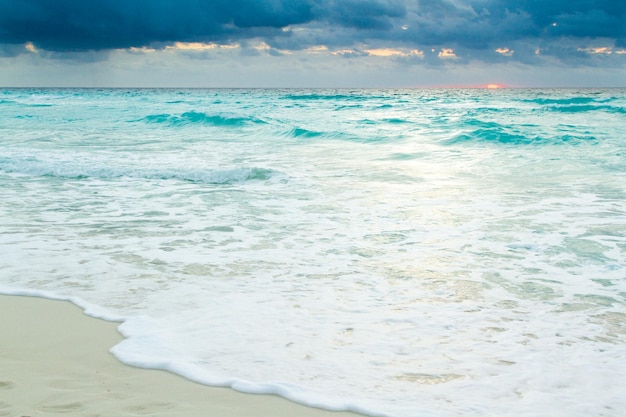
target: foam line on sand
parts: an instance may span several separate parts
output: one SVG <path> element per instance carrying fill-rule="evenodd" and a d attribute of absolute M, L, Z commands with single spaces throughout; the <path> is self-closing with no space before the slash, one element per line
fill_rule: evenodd
<path fill-rule="evenodd" d="M 116 330 L 118 324 L 86 316 L 79 308 L 69 302 L 30 297 L 0 295 L 0 416 L 25 416 L 36 417 L 65 415 L 115 417 L 133 416 L 238 417 L 359 417 L 351 412 L 335 412 L 306 407 L 272 395 L 242 394 L 231 389 L 210 387 L 195 383 L 165 371 L 136 368 L 120 363 L 108 350 L 123 338 Z"/>

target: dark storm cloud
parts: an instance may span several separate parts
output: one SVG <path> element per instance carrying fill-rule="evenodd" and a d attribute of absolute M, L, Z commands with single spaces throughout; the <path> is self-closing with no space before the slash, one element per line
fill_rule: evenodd
<path fill-rule="evenodd" d="M 327 19 L 331 24 L 365 30 L 387 30 L 393 28 L 393 22 L 392 18 L 402 17 L 406 15 L 406 9 L 405 2 L 400 0 L 389 0 L 385 1 L 377 0 L 330 0 L 326 2 L 317 2 L 320 6 L 317 17 L 321 19 Z"/>
<path fill-rule="evenodd" d="M 453 47 L 461 61 L 474 59 L 497 62 L 508 59 L 530 63 L 538 63 L 541 56 L 548 56 L 571 63 L 582 64 L 588 63 L 581 56 L 580 48 L 599 46 L 624 48 L 626 38 L 626 2 L 610 0 L 487 0 L 418 0 L 415 7 L 407 14 L 405 29 L 396 35 L 408 45 L 415 45 L 427 48 Z M 516 52 L 506 56 L 495 53 L 495 48 L 509 47 Z"/>
<path fill-rule="evenodd" d="M 154 43 L 164 43 L 178 41 L 200 41 L 259 35 L 255 29 L 279 29 L 287 25 L 303 23 L 312 20 L 311 4 L 305 0 L 269 0 L 265 1 L 247 0 L 214 0 L 210 1 L 194 0 L 39 0 L 0 0 L 0 42 L 7 43 L 31 42 L 44 49 L 59 51 L 69 51 L 147 46 Z"/>
<path fill-rule="evenodd" d="M 517 4 L 519 9 L 527 11 L 539 29 L 557 23 L 558 30 L 554 31 L 553 34 L 579 37 L 614 36 L 623 36 L 626 32 L 626 2 L 618 0 L 553 0 L 549 1 L 539 0 L 521 0 L 512 3 Z"/>
<path fill-rule="evenodd" d="M 513 40 L 525 38 L 547 39 L 563 37 L 603 37 L 617 39 L 623 38 L 626 33 L 626 2 L 611 0 L 509 0 L 505 1 L 491 0 L 444 1 L 438 0 L 419 0 L 413 18 L 413 35 L 416 39 L 426 43 L 455 42 L 479 48 L 486 42 Z"/>
<path fill-rule="evenodd" d="M 30 41 L 38 48 L 56 52 L 96 50 L 149 46 L 163 46 L 173 42 L 243 41 L 259 37 L 276 48 L 302 49 L 319 44 L 340 48 L 365 43 L 425 49 L 447 47 L 455 47 L 459 56 L 488 59 L 488 52 L 499 46 L 517 45 L 518 56 L 524 55 L 531 60 L 529 51 L 541 48 L 564 60 L 571 51 L 581 54 L 576 48 L 558 48 L 558 43 L 580 40 L 582 47 L 589 46 L 595 38 L 622 48 L 626 46 L 626 1 L 618 0 L 212 0 L 0 0 L 0 44 L 23 44 Z M 282 28 L 297 25 L 302 31 L 289 31 Z"/>

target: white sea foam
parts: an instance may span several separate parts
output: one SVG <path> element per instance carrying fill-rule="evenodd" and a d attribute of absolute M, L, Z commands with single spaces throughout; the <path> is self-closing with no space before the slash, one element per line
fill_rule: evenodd
<path fill-rule="evenodd" d="M 626 405 L 622 394 L 626 386 L 626 209 L 624 122 L 625 91 L 558 91 L 232 91 L 8 90 L 0 104 L 0 291 L 72 300 L 96 316 L 120 321 L 125 340 L 112 350 L 120 360 L 137 366 L 166 369 L 197 381 L 251 392 L 277 394 L 310 405 L 395 417 L 450 416 L 619 416 Z"/>

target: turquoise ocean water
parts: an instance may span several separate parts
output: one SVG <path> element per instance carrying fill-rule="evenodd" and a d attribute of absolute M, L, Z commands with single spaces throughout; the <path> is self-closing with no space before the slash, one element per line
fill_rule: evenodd
<path fill-rule="evenodd" d="M 626 90 L 158 90 L 0 89 L 0 288 L 1 292 L 71 299 L 96 316 L 124 321 L 119 328 L 127 339 L 112 349 L 118 359 L 133 365 L 166 369 L 204 383 L 258 393 L 275 393 L 309 405 L 391 417 L 520 416 L 622 416 L 626 404 Z"/>

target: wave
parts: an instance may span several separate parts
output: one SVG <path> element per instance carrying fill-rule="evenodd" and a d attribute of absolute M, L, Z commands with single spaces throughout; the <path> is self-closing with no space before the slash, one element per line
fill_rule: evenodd
<path fill-rule="evenodd" d="M 189 111 L 179 115 L 165 114 L 158 114 L 150 115 L 138 120 L 151 124 L 169 125 L 174 127 L 192 125 L 203 125 L 221 127 L 239 127 L 251 124 L 262 124 L 267 123 L 262 120 L 252 117 L 243 117 L 235 115 L 223 114 L 218 114 L 212 115 L 201 112 Z"/>
<path fill-rule="evenodd" d="M 535 142 L 535 138 L 530 138 L 526 136 L 517 134 L 508 133 L 500 129 L 495 128 L 493 129 L 478 129 L 468 132 L 460 133 L 451 138 L 444 141 L 448 145 L 475 142 L 495 142 L 505 144 L 511 144 L 515 145 L 520 144 L 529 144 Z"/>
<path fill-rule="evenodd" d="M 495 122 L 488 122 L 477 120 L 471 120 L 466 122 L 465 129 L 451 137 L 443 141 L 444 144 L 452 145 L 468 143 L 484 142 L 497 143 L 511 145 L 552 145 L 568 143 L 576 143 L 593 141 L 598 140 L 593 136 L 583 136 L 566 134 L 551 136 L 543 136 L 520 131 L 512 127 L 505 126 Z"/>
<path fill-rule="evenodd" d="M 363 137 L 356 134 L 352 134 L 341 131 L 323 131 L 304 129 L 306 128 L 295 127 L 286 132 L 287 137 L 298 139 L 324 139 L 341 140 L 359 142 L 377 142 L 382 140 L 383 138 L 379 136 L 371 137 Z"/>
<path fill-rule="evenodd" d="M 592 97 L 572 97 L 570 98 L 537 98 L 522 100 L 523 102 L 534 103 L 542 105 L 563 105 L 582 104 L 586 104 L 594 102 L 597 102 L 597 99 Z"/>
<path fill-rule="evenodd" d="M 348 100 L 355 101 L 368 100 L 371 98 L 365 96 L 345 94 L 288 94 L 283 97 L 284 99 L 295 100 L 303 100 L 307 101 L 314 100 L 326 100 L 330 101 L 339 100 Z"/>
<path fill-rule="evenodd" d="M 312 138 L 325 136 L 324 132 L 308 130 L 303 128 L 294 128 L 289 131 L 289 135 L 296 138 Z"/>
<path fill-rule="evenodd" d="M 383 100 L 387 101 L 392 97 L 381 95 L 369 95 L 345 93 L 330 94 L 321 92 L 317 93 L 288 94 L 282 97 L 281 99 L 297 101 L 350 101 L 352 102 L 359 101 Z"/>
<path fill-rule="evenodd" d="M 334 107 L 334 111 L 341 111 L 345 110 L 352 111 L 356 109 L 360 109 L 364 107 L 362 104 L 345 104 L 343 105 L 337 105 Z"/>
<path fill-rule="evenodd" d="M 397 118 L 387 118 L 382 120 L 382 121 L 390 124 L 402 124 L 409 123 L 409 121 L 405 119 Z"/>
<path fill-rule="evenodd" d="M 626 114 L 626 109 L 622 106 L 616 106 L 609 104 L 617 98 L 612 97 L 605 97 L 601 98 L 593 97 L 572 97 L 568 98 L 538 98 L 522 100 L 524 102 L 538 104 L 543 106 L 535 111 L 541 111 L 545 110 L 554 112 L 567 113 L 581 113 L 593 111 L 604 111 L 609 113 Z"/>
<path fill-rule="evenodd" d="M 197 183 L 216 184 L 226 184 L 241 183 L 251 181 L 267 181 L 278 173 L 271 169 L 256 167 L 245 167 L 226 169 L 178 168 L 155 168 L 98 166 L 91 164 L 78 165 L 69 161 L 47 162 L 33 158 L 17 159 L 0 158 L 0 172 L 8 173 L 77 180 L 91 178 L 105 179 L 130 178 L 153 180 L 177 180 Z"/>
<path fill-rule="evenodd" d="M 7 100 L 4 99 L 0 100 L 0 105 L 7 105 L 25 107 L 53 107 L 54 105 L 55 104 L 47 103 L 27 103 L 11 100 Z"/>
<path fill-rule="evenodd" d="M 578 104 L 574 105 L 558 105 L 548 106 L 545 108 L 549 111 L 564 113 L 582 113 L 594 111 L 603 111 L 609 113 L 622 114 L 626 114 L 626 108 L 622 107 L 606 105 L 589 105 Z"/>

